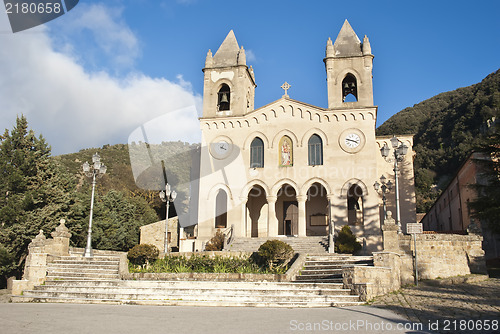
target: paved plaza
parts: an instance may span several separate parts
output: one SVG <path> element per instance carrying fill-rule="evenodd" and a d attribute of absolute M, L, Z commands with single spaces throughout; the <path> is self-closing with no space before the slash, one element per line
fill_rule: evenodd
<path fill-rule="evenodd" d="M 119 333 L 243 333 L 456 333 L 495 333 L 495 324 L 500 327 L 500 278 L 474 278 L 465 283 L 451 279 L 420 282 L 419 287 L 407 287 L 393 293 L 377 298 L 367 306 L 340 308 L 321 308 L 299 309 L 274 308 L 170 307 L 57 304 L 17 304 L 5 303 L 9 300 L 4 289 L 0 293 L 0 305 L 1 333 Z M 484 330 L 489 324 L 490 330 Z"/>
<path fill-rule="evenodd" d="M 469 283 L 453 282 L 453 279 L 446 279 L 420 282 L 418 287 L 413 286 L 376 298 L 370 305 L 393 311 L 411 322 L 429 324 L 438 324 L 440 333 L 498 333 L 500 329 L 500 278 L 494 278 L 485 279 L 478 277 L 480 279 L 471 279 Z M 485 330 L 484 328 L 489 324 L 498 323 L 497 330 Z"/>

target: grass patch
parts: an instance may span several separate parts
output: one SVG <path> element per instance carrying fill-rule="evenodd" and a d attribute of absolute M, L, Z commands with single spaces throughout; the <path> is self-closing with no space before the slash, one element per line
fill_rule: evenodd
<path fill-rule="evenodd" d="M 148 265 L 142 266 L 129 263 L 129 272 L 132 273 L 244 273 L 267 274 L 283 274 L 288 270 L 288 266 L 268 268 L 265 264 L 260 263 L 253 257 L 247 257 L 237 256 L 225 257 L 217 255 L 213 256 L 195 254 L 189 257 L 183 256 L 166 256 L 153 262 Z"/>

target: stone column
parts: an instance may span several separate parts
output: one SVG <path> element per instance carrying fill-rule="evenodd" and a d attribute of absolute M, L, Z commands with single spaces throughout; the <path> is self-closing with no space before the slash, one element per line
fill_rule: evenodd
<path fill-rule="evenodd" d="M 266 199 L 267 199 L 268 207 L 268 236 L 273 237 L 278 235 L 278 219 L 277 219 L 275 207 L 277 199 L 277 196 L 267 196 Z"/>
<path fill-rule="evenodd" d="M 334 242 L 335 224 L 333 216 L 334 206 L 333 204 L 334 200 L 334 195 L 327 195 L 328 203 L 328 252 L 330 253 L 334 253 Z"/>
<path fill-rule="evenodd" d="M 299 237 L 305 237 L 306 235 L 306 204 L 307 196 L 305 195 L 299 195 L 298 197 L 297 195 L 298 205 L 298 233 Z"/>
<path fill-rule="evenodd" d="M 251 237 L 251 222 L 249 222 L 247 215 L 247 204 L 248 198 L 241 198 L 240 196 L 241 206 L 241 236 L 244 237 Z"/>
<path fill-rule="evenodd" d="M 395 224 L 395 220 L 392 217 L 392 212 L 387 210 L 387 218 L 382 226 L 383 236 L 383 247 L 384 251 L 387 251 L 399 253 L 400 250 L 398 233 L 399 227 Z"/>

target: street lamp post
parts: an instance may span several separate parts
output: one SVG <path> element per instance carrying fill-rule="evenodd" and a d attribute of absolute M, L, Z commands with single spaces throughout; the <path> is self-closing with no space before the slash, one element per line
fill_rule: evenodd
<path fill-rule="evenodd" d="M 378 193 L 380 189 L 382 194 L 383 206 L 384 220 L 384 222 L 387 217 L 387 212 L 386 197 L 386 193 L 392 190 L 393 185 L 391 181 L 386 182 L 386 178 L 383 174 L 380 178 L 380 184 L 377 180 L 373 185 L 375 189 Z"/>
<path fill-rule="evenodd" d="M 164 249 L 165 254 L 169 253 L 168 242 L 168 222 L 169 208 L 170 202 L 174 201 L 177 195 L 176 191 L 172 191 L 170 185 L 166 182 L 165 190 L 162 190 L 159 194 L 160 199 L 164 202 L 166 203 L 166 213 L 165 232 L 165 236 Z"/>
<path fill-rule="evenodd" d="M 398 175 L 399 170 L 398 163 L 403 161 L 406 154 L 408 150 L 408 146 L 401 142 L 397 137 L 393 136 L 390 140 L 393 150 L 393 154 L 394 158 L 389 158 L 390 153 L 390 149 L 385 142 L 384 146 L 380 149 L 382 157 L 389 163 L 394 163 L 395 182 L 394 186 L 395 186 L 396 216 L 396 223 L 398 226 L 398 233 L 402 233 L 400 218 L 399 192 Z"/>
<path fill-rule="evenodd" d="M 91 243 L 92 226 L 93 214 L 94 196 L 95 192 L 96 179 L 102 177 L 106 173 L 107 167 L 100 161 L 100 157 L 98 153 L 95 153 L 92 158 L 93 162 L 93 166 L 90 166 L 88 162 L 83 163 L 83 171 L 87 177 L 92 177 L 92 185 L 91 204 L 89 222 L 88 231 L 87 242 L 84 254 L 84 257 L 89 258 L 93 257 L 93 253 Z"/>

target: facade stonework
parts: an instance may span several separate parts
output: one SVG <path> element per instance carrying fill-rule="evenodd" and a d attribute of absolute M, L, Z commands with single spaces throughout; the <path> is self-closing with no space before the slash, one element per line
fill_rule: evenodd
<path fill-rule="evenodd" d="M 328 40 L 324 62 L 327 76 L 328 108 L 322 108 L 291 99 L 284 84 L 285 93 L 281 98 L 265 106 L 255 109 L 254 104 L 256 81 L 253 69 L 247 66 L 243 47 L 239 47 L 232 30 L 215 54 L 208 52 L 204 70 L 204 93 L 203 116 L 200 120 L 203 147 L 209 148 L 201 151 L 198 217 L 198 239 L 207 241 L 214 235 L 217 228 L 224 228 L 234 224 L 235 237 L 316 236 L 327 235 L 330 221 L 337 232 L 346 223 L 362 241 L 366 252 L 383 250 L 381 225 L 383 217 L 381 196 L 373 189 L 374 182 L 384 175 L 389 179 L 394 178 L 393 165 L 384 160 L 379 149 L 385 144 L 390 145 L 390 137 L 375 137 L 377 109 L 373 102 L 372 67 L 373 57 L 367 36 L 362 43 L 346 20 L 335 42 Z M 405 159 L 400 166 L 401 221 L 403 225 L 416 221 L 413 163 L 412 136 L 398 137 L 409 149 Z M 388 208 L 394 210 L 394 200 L 388 196 Z"/>

